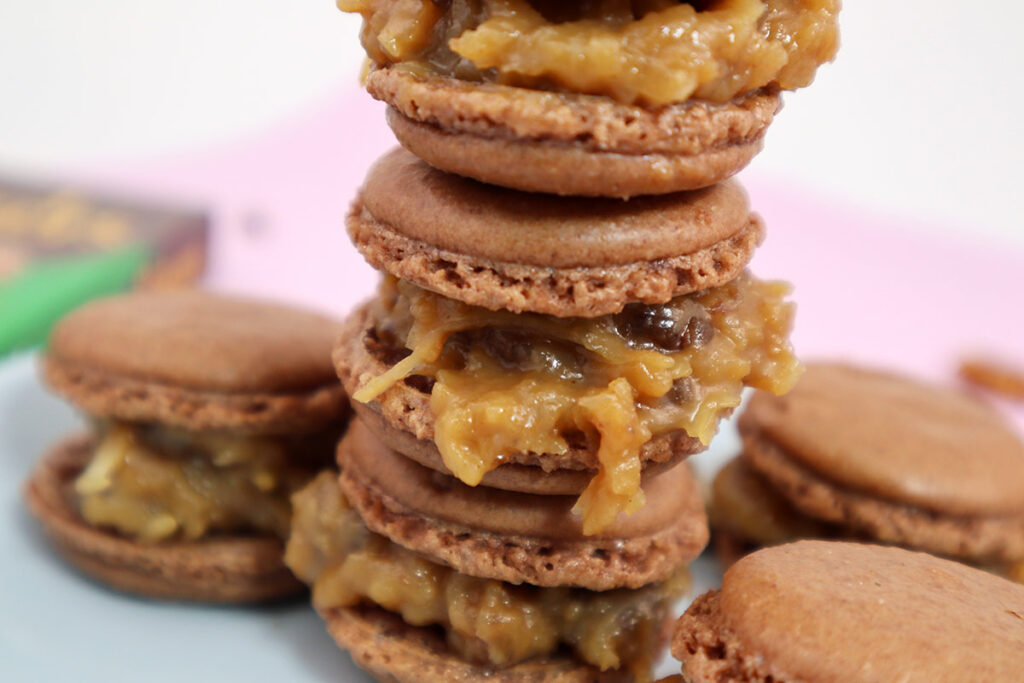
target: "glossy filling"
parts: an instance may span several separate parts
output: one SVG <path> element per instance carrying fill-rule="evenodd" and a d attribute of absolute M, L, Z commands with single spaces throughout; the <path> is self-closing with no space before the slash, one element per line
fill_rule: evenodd
<path fill-rule="evenodd" d="M 399 64 L 419 72 L 520 86 L 609 96 L 622 103 L 660 106 L 693 98 L 725 103 L 736 96 L 771 84 L 790 90 L 811 84 L 818 66 L 832 59 L 837 51 L 839 0 L 716 0 L 687 3 L 669 0 L 337 0 L 340 9 L 363 15 L 362 43 L 371 60 L 379 65 Z"/>
<path fill-rule="evenodd" d="M 303 438 L 256 437 L 221 433 L 192 433 L 161 427 L 151 427 L 117 422 L 102 425 L 92 460 L 74 483 L 82 517 L 95 526 L 109 527 L 138 541 L 196 540 L 214 532 L 256 531 L 285 538 L 290 524 L 290 494 L 305 484 L 331 458 L 332 440 L 328 435 Z"/>
<path fill-rule="evenodd" d="M 752 550 L 759 547 L 782 544 L 803 539 L 821 539 L 848 538 L 854 540 L 867 540 L 847 532 L 837 525 L 817 521 L 804 515 L 779 494 L 741 458 L 735 458 L 724 466 L 713 481 L 711 498 L 709 502 L 709 520 L 713 529 L 725 531 Z M 1024 584 L 1024 558 L 1017 561 L 994 564 L 967 563 Z M 963 562 L 965 558 L 950 558 Z"/>
<path fill-rule="evenodd" d="M 595 592 L 580 589 L 521 586 L 464 575 L 407 550 L 368 530 L 341 493 L 335 473 L 324 472 L 293 497 L 294 519 L 284 561 L 301 580 L 313 586 L 313 603 L 319 611 L 370 603 L 397 614 L 410 626 L 440 626 L 452 653 L 469 662 L 500 667 L 570 649 L 581 661 L 603 670 L 626 669 L 638 680 L 649 680 L 652 663 L 662 644 L 661 630 L 674 601 L 688 590 L 689 574 L 681 567 L 669 580 L 642 588 Z"/>
<path fill-rule="evenodd" d="M 462 481 L 473 486 L 512 455 L 522 453 L 540 455 L 564 455 L 577 448 L 595 454 L 597 472 L 575 507 L 584 520 L 584 534 L 598 533 L 613 523 L 620 512 L 633 512 L 643 504 L 641 447 L 653 437 L 682 431 L 708 445 L 723 413 L 739 405 L 744 385 L 784 394 L 802 371 L 787 342 L 794 308 L 784 301 L 788 285 L 760 281 L 746 273 L 726 285 L 675 299 L 665 305 L 628 305 L 622 313 L 591 319 L 522 314 L 472 307 L 402 282 L 386 279 L 375 310 L 374 333 L 381 344 L 409 354 L 354 393 L 355 400 L 370 401 L 404 378 L 430 393 L 435 442 L 447 468 Z"/>

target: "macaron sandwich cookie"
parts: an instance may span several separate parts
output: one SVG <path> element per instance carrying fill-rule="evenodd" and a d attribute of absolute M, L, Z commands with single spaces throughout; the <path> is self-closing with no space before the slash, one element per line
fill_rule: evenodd
<path fill-rule="evenodd" d="M 625 197 L 675 192 L 713 185 L 742 169 L 761 148 L 766 130 L 781 105 L 780 92 L 810 85 L 819 66 L 833 58 L 837 49 L 839 0 L 769 0 L 554 2 L 535 0 L 337 0 L 340 9 L 363 15 L 362 43 L 370 60 L 365 80 L 369 93 L 388 104 L 387 121 L 403 145 L 438 169 L 511 188 L 564 195 Z"/>
<path fill-rule="evenodd" d="M 499 188 L 438 171 L 401 148 L 383 157 L 371 171 L 349 217 L 350 235 L 369 262 L 387 273 L 376 298 L 348 317 L 333 357 L 358 414 L 383 442 L 421 464 L 452 475 L 469 485 L 575 495 L 585 534 L 597 534 L 615 522 L 619 512 L 635 512 L 644 502 L 641 484 L 645 467 L 664 467 L 707 447 L 720 419 L 738 405 L 745 385 L 782 393 L 796 380 L 800 368 L 787 343 L 792 315 L 785 285 L 760 281 L 745 268 L 762 236 L 761 221 L 749 212 L 745 193 L 731 181 L 702 191 L 631 200 L 559 198 Z M 549 483 L 536 472 L 558 474 Z"/>
<path fill-rule="evenodd" d="M 743 453 L 725 467 L 714 482 L 711 511 L 718 546 L 727 561 L 749 548 L 809 537 L 866 539 L 917 549 L 967 562 L 1024 582 L 1024 444 L 997 412 L 969 395 L 888 373 L 842 364 L 812 364 L 792 392 L 783 397 L 757 394 L 739 421 L 743 442 Z"/>
<path fill-rule="evenodd" d="M 598 536 L 585 536 L 571 496 L 531 494 L 469 486 L 421 465 L 388 447 L 361 420 L 355 420 L 338 448 L 339 474 L 326 471 L 293 498 L 296 512 L 285 560 L 295 573 L 313 586 L 313 601 L 337 643 L 351 652 L 357 663 L 383 680 L 554 680 L 577 681 L 648 679 L 653 660 L 663 648 L 672 606 L 689 585 L 686 564 L 700 553 L 707 541 L 707 525 L 696 484 L 687 467 L 678 467 L 646 483 L 648 505 L 635 515 L 622 518 Z"/>
<path fill-rule="evenodd" d="M 60 442 L 41 460 L 26 487 L 26 501 L 60 554 L 84 573 L 115 588 L 155 598 L 216 602 L 255 602 L 281 598 L 304 590 L 282 561 L 283 543 L 291 522 L 290 495 L 330 462 L 348 411 L 347 400 L 334 375 L 329 353 L 338 329 L 335 322 L 315 314 L 266 303 L 192 291 L 136 293 L 95 301 L 66 316 L 55 328 L 44 363 L 44 380 L 90 418 L 91 433 Z"/>
<path fill-rule="evenodd" d="M 942 558 L 897 548 L 841 542 L 805 541 L 763 549 L 741 559 L 726 572 L 721 589 L 699 597 L 680 620 L 673 639 L 672 654 L 682 661 L 683 679 L 689 683 L 766 683 L 864 681 L 946 682 L 1020 680 L 1024 637 L 1024 586 Z"/>

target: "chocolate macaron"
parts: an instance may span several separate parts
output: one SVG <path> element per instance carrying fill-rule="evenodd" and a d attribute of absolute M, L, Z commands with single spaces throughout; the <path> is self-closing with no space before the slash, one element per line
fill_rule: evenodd
<path fill-rule="evenodd" d="M 783 397 L 757 394 L 739 422 L 744 446 L 739 459 L 726 467 L 713 485 L 712 516 L 717 535 L 734 547 L 776 543 L 811 536 L 864 538 L 949 556 L 1024 580 L 1024 444 L 1005 420 L 989 406 L 965 394 L 893 374 L 840 364 L 812 364 L 792 392 Z"/>
<path fill-rule="evenodd" d="M 745 191 L 734 180 L 694 192 L 622 201 L 609 199 L 562 198 L 503 189 L 438 171 L 399 147 L 378 160 L 370 170 L 348 217 L 348 231 L 355 245 L 371 265 L 404 280 L 471 305 L 494 310 L 541 313 L 559 317 L 593 317 L 621 311 L 626 303 L 665 303 L 674 297 L 722 285 L 740 276 L 764 237 L 763 221 L 751 211 Z"/>
<path fill-rule="evenodd" d="M 388 104 L 387 120 L 403 145 L 439 169 L 511 188 L 564 195 L 625 197 L 675 192 L 709 186 L 738 172 L 761 150 L 764 133 L 781 105 L 779 91 L 809 85 L 818 66 L 834 57 L 838 44 L 838 0 L 792 3 L 782 1 L 699 3 L 543 3 L 526 0 L 487 0 L 477 3 L 412 0 L 400 5 L 382 0 L 339 0 L 339 8 L 364 15 L 362 42 L 372 64 L 365 81 L 369 93 Z"/>
<path fill-rule="evenodd" d="M 26 501 L 59 552 L 82 572 L 113 587 L 151 597 L 216 602 L 250 602 L 274 599 L 299 592 L 303 588 L 282 563 L 283 542 L 290 524 L 289 495 L 329 462 L 348 411 L 345 395 L 335 378 L 329 352 L 339 327 L 320 315 L 271 304 L 190 291 L 137 293 L 92 302 L 62 319 L 53 333 L 44 364 L 44 380 L 91 419 L 93 433 L 62 442 L 42 459 L 26 486 Z"/>
<path fill-rule="evenodd" d="M 930 683 L 940 681 L 1019 681 L 1024 650 L 1024 587 L 962 564 L 897 548 L 836 542 L 804 541 L 761 550 L 740 560 L 725 573 L 721 589 L 697 598 L 678 623 L 671 650 L 682 663 L 684 678 L 687 682 L 787 683 L 793 681 L 896 681 Z"/>
<path fill-rule="evenodd" d="M 371 530 L 415 551 L 435 558 L 461 572 L 517 584 L 524 582 L 540 586 L 575 586 L 595 590 L 640 586 L 666 578 L 675 568 L 697 556 L 707 543 L 706 519 L 696 481 L 687 466 L 676 467 L 650 480 L 644 488 L 648 504 L 635 514 L 620 519 L 599 534 L 583 536 L 581 520 L 572 514 L 574 495 L 542 495 L 468 486 L 451 477 L 420 465 L 387 447 L 358 419 L 339 447 L 340 489 Z M 532 476 L 543 478 L 547 475 L 538 469 Z"/>
<path fill-rule="evenodd" d="M 338 447 L 339 474 L 327 472 L 294 497 L 296 514 L 285 560 L 298 576 L 313 586 L 313 601 L 339 645 L 351 652 L 357 663 L 384 680 L 635 680 L 649 677 L 651 663 L 665 642 L 662 635 L 673 604 L 688 585 L 686 565 L 700 553 L 707 540 L 706 519 L 694 479 L 685 465 L 655 478 L 645 487 L 649 505 L 597 536 L 584 536 L 570 496 L 546 496 L 468 487 L 449 476 L 424 468 L 384 445 L 357 419 Z"/>
<path fill-rule="evenodd" d="M 792 315 L 785 285 L 760 281 L 744 269 L 763 235 L 760 220 L 750 212 L 744 191 L 732 181 L 705 190 L 622 202 L 608 199 L 583 200 L 517 192 L 442 173 L 400 148 L 381 159 L 370 173 L 349 217 L 349 232 L 368 262 L 388 273 L 377 297 L 350 316 L 333 355 L 338 372 L 364 422 L 390 447 L 428 467 L 451 473 L 466 483 L 529 493 L 578 494 L 587 532 L 598 533 L 622 511 L 635 511 L 643 502 L 640 486 L 646 464 L 662 469 L 707 446 L 720 419 L 738 405 L 744 385 L 785 392 L 800 373 L 787 341 Z M 544 470 L 550 478 L 533 477 L 523 467 Z"/>

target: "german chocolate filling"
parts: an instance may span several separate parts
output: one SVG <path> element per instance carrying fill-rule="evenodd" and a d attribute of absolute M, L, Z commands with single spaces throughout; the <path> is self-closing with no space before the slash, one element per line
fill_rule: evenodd
<path fill-rule="evenodd" d="M 665 0 L 338 0 L 339 9 L 364 15 L 362 42 L 371 60 L 379 65 L 399 64 L 414 71 L 533 88 L 546 88 L 611 97 L 625 104 L 666 105 L 694 98 L 724 103 L 738 95 L 770 85 L 790 90 L 811 84 L 817 67 L 833 58 L 838 47 L 838 0 L 706 0 L 688 3 Z"/>
<path fill-rule="evenodd" d="M 788 344 L 793 308 L 784 301 L 787 285 L 760 281 L 746 273 L 728 284 L 654 306 L 632 304 L 619 314 L 589 319 L 512 313 L 469 306 L 402 282 L 385 279 L 375 314 L 375 333 L 380 341 L 410 353 L 352 395 L 358 401 L 368 402 L 411 374 L 424 380 L 434 418 L 434 440 L 447 468 L 464 483 L 477 486 L 484 475 L 516 453 L 564 455 L 577 446 L 596 453 L 596 474 L 576 505 L 587 535 L 598 533 L 613 523 L 620 512 L 633 512 L 642 505 L 640 448 L 653 437 L 681 431 L 708 444 L 723 413 L 739 405 L 744 385 L 783 394 L 797 380 L 801 369 Z"/>
<path fill-rule="evenodd" d="M 450 651 L 468 661 L 500 667 L 570 649 L 581 661 L 603 670 L 626 669 L 639 681 L 649 680 L 652 662 L 661 646 L 661 629 L 674 601 L 688 589 L 689 575 L 682 567 L 669 580 L 642 588 L 595 592 L 580 589 L 521 586 L 464 575 L 423 558 L 368 530 L 341 493 L 334 473 L 324 472 L 293 497 L 294 519 L 284 562 L 303 581 L 312 585 L 314 606 L 321 611 L 370 603 L 401 616 L 406 623 L 420 627 L 441 627 Z"/>
<path fill-rule="evenodd" d="M 332 439 L 324 435 L 303 438 L 263 437 L 221 433 L 190 433 L 169 428 L 116 422 L 102 424 L 94 456 L 74 485 L 83 518 L 92 525 L 108 527 L 140 541 L 195 540 L 216 532 L 256 531 L 285 538 L 291 521 L 289 495 L 307 482 L 330 459 Z"/>

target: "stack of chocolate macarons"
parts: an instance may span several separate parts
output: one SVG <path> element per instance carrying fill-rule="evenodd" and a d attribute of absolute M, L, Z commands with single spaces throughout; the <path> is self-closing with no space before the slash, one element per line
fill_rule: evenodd
<path fill-rule="evenodd" d="M 403 145 L 374 164 L 348 215 L 348 232 L 365 259 L 384 274 L 376 297 L 349 315 L 333 358 L 357 416 L 338 448 L 339 474 L 325 473 L 294 498 L 295 516 L 285 562 L 313 589 L 313 601 L 335 639 L 363 667 L 386 680 L 646 680 L 662 647 L 673 601 L 685 588 L 688 564 L 707 542 L 702 500 L 684 458 L 705 449 L 748 386 L 784 394 L 801 373 L 788 341 L 793 312 L 786 284 L 760 281 L 746 269 L 765 232 L 733 175 L 759 150 L 764 131 L 779 105 L 779 88 L 805 85 L 835 50 L 835 2 L 815 2 L 781 13 L 775 2 L 729 3 L 713 12 L 703 4 L 647 3 L 643 10 L 588 3 L 342 2 L 340 7 L 364 14 L 363 43 L 371 59 L 366 87 L 389 104 L 388 121 Z M 573 45 L 586 53 L 578 69 L 609 67 L 593 78 L 568 71 L 548 51 L 571 54 Z M 494 55 L 543 63 L 505 67 L 458 51 L 485 51 L 511 33 Z M 618 53 L 613 60 L 591 52 L 599 44 Z M 657 35 L 667 36 L 677 54 L 659 48 Z M 707 54 L 686 51 L 706 39 Z"/>

